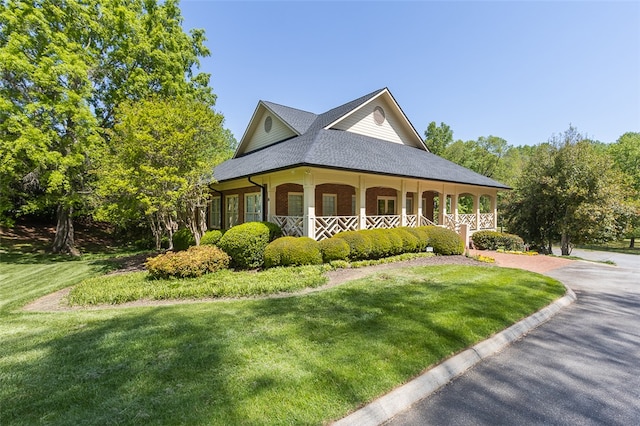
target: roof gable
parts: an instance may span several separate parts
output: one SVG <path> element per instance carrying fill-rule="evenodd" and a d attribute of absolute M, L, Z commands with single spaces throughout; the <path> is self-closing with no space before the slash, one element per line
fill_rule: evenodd
<path fill-rule="evenodd" d="M 383 89 L 380 93 L 365 102 L 327 126 L 326 129 L 342 130 L 358 134 L 426 150 L 424 143 L 404 114 L 392 97 L 387 89 Z"/>

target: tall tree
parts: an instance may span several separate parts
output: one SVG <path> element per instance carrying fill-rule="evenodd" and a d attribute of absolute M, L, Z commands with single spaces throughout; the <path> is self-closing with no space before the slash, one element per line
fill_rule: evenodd
<path fill-rule="evenodd" d="M 442 155 L 446 149 L 453 141 L 453 132 L 450 127 L 443 122 L 442 121 L 438 127 L 435 121 L 430 122 L 426 131 L 424 132 L 425 136 L 425 143 L 430 152 L 437 155 Z"/>
<path fill-rule="evenodd" d="M 222 116 L 214 112 L 203 102 L 185 98 L 164 99 L 160 98 L 151 98 L 140 102 L 123 104 L 117 111 L 115 130 L 110 144 L 103 154 L 99 180 L 99 193 L 102 197 L 101 212 L 104 218 L 117 221 L 141 214 L 147 220 L 159 250 L 162 236 L 167 235 L 171 244 L 173 232 L 177 229 L 180 220 L 193 232 L 197 244 L 206 227 L 204 208 L 208 194 L 207 185 L 212 179 L 211 174 L 214 166 L 231 155 L 231 150 L 227 136 L 222 128 Z"/>
<path fill-rule="evenodd" d="M 550 143 L 540 145 L 525 168 L 512 194 L 508 196 L 508 207 L 505 213 L 510 230 L 521 235 L 527 240 L 551 252 L 551 243 L 560 238 L 562 255 L 569 255 L 573 243 L 601 241 L 617 237 L 623 229 L 620 219 L 626 209 L 625 199 L 628 189 L 624 184 L 622 176 L 612 166 L 610 158 L 602 153 L 579 134 L 575 128 L 571 127 L 563 134 L 553 137 Z"/>
<path fill-rule="evenodd" d="M 617 168 L 627 176 L 633 189 L 628 200 L 631 207 L 631 213 L 628 219 L 628 225 L 626 235 L 630 240 L 630 248 L 635 247 L 635 239 L 640 237 L 640 133 L 634 132 L 628 132 L 623 135 L 613 144 L 609 147 L 609 151 Z"/>
<path fill-rule="evenodd" d="M 0 219 L 10 219 L 17 215 L 54 208 L 57 214 L 57 228 L 53 248 L 55 252 L 76 253 L 73 236 L 73 212 L 86 206 L 93 164 L 92 153 L 98 145 L 108 140 L 114 122 L 114 112 L 121 102 L 145 99 L 148 95 L 187 96 L 213 106 L 215 98 L 208 86 L 209 75 L 192 73 L 200 57 L 208 55 L 203 30 L 195 30 L 187 35 L 181 28 L 182 20 L 177 0 L 68 0 L 57 2 L 42 0 L 0 0 L 0 130 Z"/>

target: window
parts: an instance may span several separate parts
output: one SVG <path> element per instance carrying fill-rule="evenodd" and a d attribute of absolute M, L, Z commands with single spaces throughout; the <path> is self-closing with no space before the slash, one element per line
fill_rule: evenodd
<path fill-rule="evenodd" d="M 212 198 L 209 207 L 209 220 L 208 229 L 221 229 L 221 197 L 217 196 Z"/>
<path fill-rule="evenodd" d="M 238 204 L 239 199 L 238 195 L 230 195 L 225 197 L 226 207 L 226 225 L 227 229 L 232 227 L 238 224 L 239 209 Z"/>
<path fill-rule="evenodd" d="M 303 193 L 288 193 L 288 216 L 297 216 L 299 217 L 304 215 L 303 208 Z"/>
<path fill-rule="evenodd" d="M 396 215 L 395 207 L 396 201 L 396 197 L 387 197 L 381 196 L 377 198 L 378 215 Z"/>
<path fill-rule="evenodd" d="M 253 193 L 251 194 L 245 194 L 245 214 L 244 216 L 245 222 L 258 221 L 262 221 L 261 206 L 261 193 Z"/>
<path fill-rule="evenodd" d="M 411 215 L 414 213 L 413 206 L 413 198 L 407 197 L 406 200 L 406 213 L 407 215 Z"/>
<path fill-rule="evenodd" d="M 322 216 L 337 216 L 337 194 L 323 194 L 322 199 Z"/>

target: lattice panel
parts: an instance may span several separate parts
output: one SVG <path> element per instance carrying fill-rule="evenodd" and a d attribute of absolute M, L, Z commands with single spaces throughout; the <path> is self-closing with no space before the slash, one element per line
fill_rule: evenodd
<path fill-rule="evenodd" d="M 470 230 L 475 230 L 476 228 L 476 215 L 474 214 L 459 214 L 458 217 L 458 225 L 461 224 L 467 224 Z"/>
<path fill-rule="evenodd" d="M 481 213 L 480 216 L 480 229 L 493 229 L 494 227 L 494 214 L 492 213 Z"/>
<path fill-rule="evenodd" d="M 406 218 L 406 225 L 410 227 L 416 227 L 417 221 L 417 215 L 407 215 Z"/>
<path fill-rule="evenodd" d="M 366 216 L 366 229 L 375 229 L 386 228 L 386 229 L 398 227 L 400 226 L 400 216 L 396 215 L 386 215 L 382 216 Z"/>
<path fill-rule="evenodd" d="M 357 230 L 359 222 L 358 216 L 321 216 L 315 218 L 315 236 L 316 240 L 320 240 L 331 237 L 336 234 L 343 231 Z"/>
<path fill-rule="evenodd" d="M 272 221 L 280 226 L 285 236 L 294 236 L 298 237 L 303 235 L 303 229 L 304 224 L 303 217 L 295 216 L 272 216 Z"/>
<path fill-rule="evenodd" d="M 434 222 L 423 216 L 421 216 L 420 221 L 420 226 L 437 226 L 437 223 Z"/>
<path fill-rule="evenodd" d="M 455 222 L 454 215 L 450 214 L 448 214 L 444 216 L 444 225 L 445 227 L 454 231 L 457 233 L 459 232 L 459 227 L 457 223 Z"/>

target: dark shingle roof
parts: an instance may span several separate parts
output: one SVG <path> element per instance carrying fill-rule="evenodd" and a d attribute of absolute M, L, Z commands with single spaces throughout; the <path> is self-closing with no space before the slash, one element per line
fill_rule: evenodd
<path fill-rule="evenodd" d="M 507 186 L 421 149 L 341 130 L 324 128 L 386 89 L 381 89 L 319 115 L 271 103 L 264 103 L 302 135 L 266 147 L 226 161 L 215 168 L 214 177 L 216 181 L 222 182 L 300 166 L 310 166 L 351 171 L 491 187 L 509 190 Z"/>

